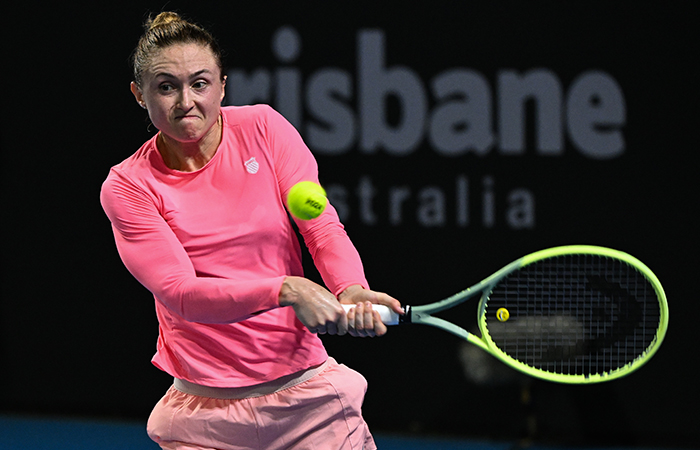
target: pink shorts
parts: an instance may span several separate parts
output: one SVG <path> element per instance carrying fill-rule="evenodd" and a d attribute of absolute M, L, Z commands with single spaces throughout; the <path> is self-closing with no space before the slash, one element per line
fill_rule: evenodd
<path fill-rule="evenodd" d="M 246 450 L 304 449 L 373 450 L 377 448 L 361 413 L 361 407 L 368 383 L 359 373 L 329 358 L 323 365 L 288 377 L 251 388 L 214 389 L 177 380 L 155 407 L 148 421 L 148 435 L 164 449 L 181 450 L 189 449 Z"/>

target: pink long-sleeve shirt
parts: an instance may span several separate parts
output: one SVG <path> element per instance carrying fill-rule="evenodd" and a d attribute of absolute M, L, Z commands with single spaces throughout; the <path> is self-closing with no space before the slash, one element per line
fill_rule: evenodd
<path fill-rule="evenodd" d="M 101 202 L 111 222 L 118 251 L 126 267 L 154 296 L 160 328 L 154 364 L 172 376 L 195 383 L 215 387 L 248 386 L 272 380 L 321 363 L 328 357 L 322 342 L 298 321 L 291 307 L 279 307 L 278 301 L 281 285 L 285 276 L 303 276 L 299 242 L 285 208 L 287 193 L 296 182 L 307 180 L 318 181 L 316 161 L 293 126 L 269 106 L 222 107 L 223 134 L 221 143 L 212 159 L 202 169 L 192 172 L 181 172 L 167 168 L 156 146 L 156 136 L 148 141 L 133 155 L 112 169 L 102 187 Z M 309 221 L 297 221 L 298 228 L 327 287 L 336 295 L 352 284 L 367 285 L 359 255 L 349 239 L 333 207 L 329 205 L 319 218 Z"/>

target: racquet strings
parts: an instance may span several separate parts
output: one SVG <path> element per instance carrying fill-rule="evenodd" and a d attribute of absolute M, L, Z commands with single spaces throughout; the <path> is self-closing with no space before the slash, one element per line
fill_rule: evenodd
<path fill-rule="evenodd" d="M 589 254 L 573 254 L 547 258 L 533 263 L 511 273 L 497 284 L 489 297 L 485 313 L 488 334 L 499 349 L 510 357 L 532 367 L 549 372 L 571 375 L 603 374 L 622 368 L 644 354 L 654 341 L 659 327 L 661 310 L 655 289 L 645 276 L 629 264 L 614 258 Z M 498 321 L 497 312 L 501 307 L 507 309 L 510 317 L 504 321 Z"/>

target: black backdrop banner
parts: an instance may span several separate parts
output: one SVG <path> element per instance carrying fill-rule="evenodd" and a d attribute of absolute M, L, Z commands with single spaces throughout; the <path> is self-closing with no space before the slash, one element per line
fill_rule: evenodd
<path fill-rule="evenodd" d="M 692 217 L 697 216 L 699 188 L 694 165 L 698 111 L 697 27 L 691 22 L 690 2 L 412 2 L 226 2 L 162 1 L 127 8 L 114 4 L 40 8 L 17 7 L 3 33 L 8 60 L 3 132 L 5 226 L 2 322 L 3 411 L 144 418 L 172 380 L 149 364 L 158 331 L 151 296 L 126 271 L 119 259 L 97 194 L 110 167 L 130 155 L 155 132 L 127 89 L 131 76 L 128 60 L 148 13 L 174 9 L 211 30 L 226 51 L 226 105 L 268 103 L 285 115 L 297 128 L 319 161 L 321 180 L 361 254 L 371 286 L 410 304 L 429 303 L 465 288 L 526 253 L 557 245 L 588 244 L 607 246 L 633 254 L 653 269 L 667 290 L 671 318 L 666 342 L 650 363 L 628 378 L 597 386 L 565 386 L 525 379 L 441 331 L 417 327 L 394 328 L 382 339 L 323 338 L 332 356 L 364 373 L 370 385 L 363 412 L 374 430 L 509 439 L 524 437 L 574 443 L 693 445 L 697 441 L 698 365 L 689 349 L 700 313 L 694 286 L 698 240 Z M 308 277 L 320 279 L 305 254 Z"/>

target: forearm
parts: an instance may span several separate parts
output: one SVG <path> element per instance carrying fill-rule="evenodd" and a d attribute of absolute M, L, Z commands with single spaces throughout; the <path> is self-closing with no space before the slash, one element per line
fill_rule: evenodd
<path fill-rule="evenodd" d="M 115 228 L 115 240 L 122 260 L 130 273 L 168 309 L 188 321 L 204 323 L 227 323 L 238 322 L 258 313 L 279 307 L 279 293 L 284 276 L 241 281 L 222 278 L 197 276 L 191 262 L 182 249 L 177 247 L 177 242 L 162 235 L 152 235 L 147 239 L 126 239 Z"/>
<path fill-rule="evenodd" d="M 203 323 L 232 323 L 244 320 L 257 314 L 279 307 L 279 293 L 284 277 L 246 281 L 236 281 L 214 278 L 199 278 L 195 277 L 182 280 L 173 286 L 164 286 L 158 291 L 154 292 L 155 297 L 170 310 L 188 321 Z"/>
<path fill-rule="evenodd" d="M 333 208 L 330 204 L 322 216 L 315 220 L 313 224 L 304 223 L 300 225 L 300 229 L 316 267 L 329 289 L 337 296 L 353 285 L 359 285 L 364 288 L 368 289 L 369 285 L 365 276 L 361 258 L 356 248 L 348 237 Z"/>

